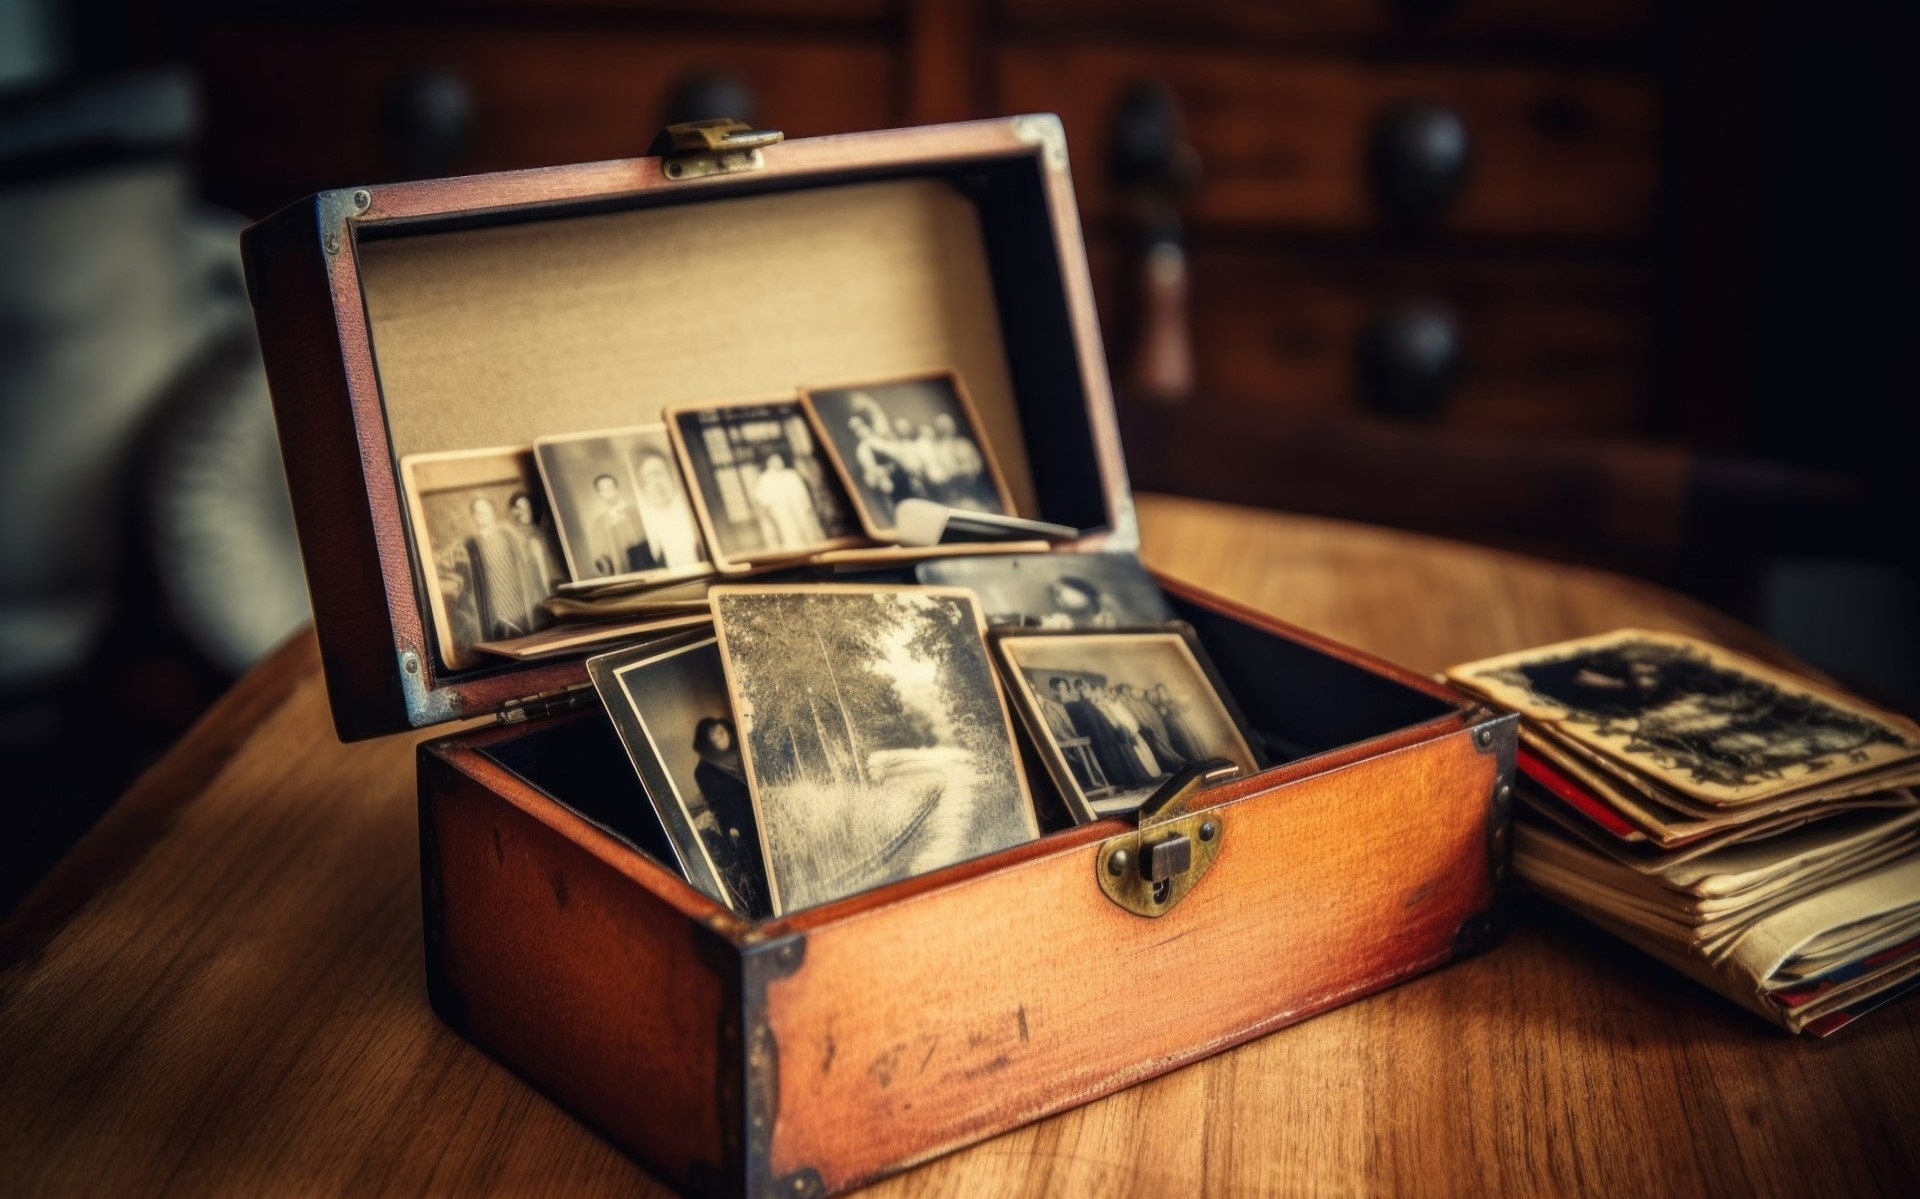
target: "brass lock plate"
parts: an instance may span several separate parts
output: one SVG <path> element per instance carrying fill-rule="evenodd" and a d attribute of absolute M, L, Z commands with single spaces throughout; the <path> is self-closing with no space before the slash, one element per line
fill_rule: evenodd
<path fill-rule="evenodd" d="M 1135 915 L 1154 919 L 1173 909 L 1197 884 L 1210 868 L 1224 840 L 1226 820 L 1220 809 L 1188 811 L 1188 801 L 1205 788 L 1236 776 L 1238 768 L 1223 760 L 1214 760 L 1186 768 L 1141 806 L 1138 829 L 1103 841 L 1095 864 L 1096 878 L 1107 898 Z"/>
<path fill-rule="evenodd" d="M 781 131 L 755 129 L 745 123 L 729 118 L 715 118 L 670 126 L 657 137 L 650 151 L 663 157 L 662 172 L 668 180 L 676 181 L 759 170 L 764 166 L 763 148 L 784 140 Z"/>

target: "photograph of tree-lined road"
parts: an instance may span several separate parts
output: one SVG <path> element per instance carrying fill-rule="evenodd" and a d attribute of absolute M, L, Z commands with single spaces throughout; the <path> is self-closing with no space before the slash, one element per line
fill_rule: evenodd
<path fill-rule="evenodd" d="M 1004 705 L 984 647 L 977 603 L 969 592 L 947 589 L 818 586 L 804 590 L 751 587 L 715 587 L 712 597 L 777 912 L 792 911 L 1027 841 L 1039 835 Z"/>

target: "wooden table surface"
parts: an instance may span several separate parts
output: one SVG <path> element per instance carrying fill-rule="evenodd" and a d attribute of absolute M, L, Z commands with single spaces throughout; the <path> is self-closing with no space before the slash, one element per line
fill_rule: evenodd
<path fill-rule="evenodd" d="M 0 930 L 0 1188 L 10 1194 L 470 1192 L 648 1194 L 663 1190 L 644 1171 L 434 1019 L 423 989 L 412 736 L 344 747 L 333 738 L 313 639 L 303 634 L 251 673 L 84 840 Z M 1409 1192 L 1504 1193 L 1915 1193 L 1920 1157 L 1920 1002 L 1898 1003 L 1825 1043 L 1789 1036 L 1537 902 L 1523 904 L 1514 934 L 1488 954 L 889 1180 L 870 1193 L 892 1195 Z M 1688 631 L 1764 651 L 1753 635 L 1696 605 L 1636 582 L 1427 539 L 1329 522 L 1143 496 L 1144 557 L 1160 568 L 1418 669 L 1627 625 Z"/>

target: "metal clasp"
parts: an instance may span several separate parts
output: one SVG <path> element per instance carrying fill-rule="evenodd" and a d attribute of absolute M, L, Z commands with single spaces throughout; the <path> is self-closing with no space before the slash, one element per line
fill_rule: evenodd
<path fill-rule="evenodd" d="M 1226 759 L 1213 759 L 1189 765 L 1166 782 L 1139 808 L 1137 829 L 1104 841 L 1096 858 L 1096 877 L 1103 892 L 1115 903 L 1133 914 L 1155 919 L 1170 910 L 1206 875 L 1224 840 L 1225 820 L 1218 809 L 1191 810 L 1189 802 L 1206 789 L 1236 777 L 1240 768 Z"/>
<path fill-rule="evenodd" d="M 759 130 L 732 118 L 713 118 L 668 126 L 655 140 L 649 152 L 664 158 L 663 172 L 667 179 L 675 181 L 758 170 L 765 166 L 763 148 L 782 141 L 785 134 L 776 130 Z"/>

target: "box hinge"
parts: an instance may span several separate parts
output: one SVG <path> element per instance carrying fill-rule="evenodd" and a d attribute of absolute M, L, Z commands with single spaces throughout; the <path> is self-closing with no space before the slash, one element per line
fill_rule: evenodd
<path fill-rule="evenodd" d="M 785 134 L 776 130 L 760 130 L 732 118 L 713 118 L 668 126 L 654 141 L 649 152 L 663 159 L 663 173 L 669 181 L 681 181 L 709 176 L 749 172 L 761 169 L 765 164 L 762 148 L 781 142 Z"/>
<path fill-rule="evenodd" d="M 1237 776 L 1240 767 L 1222 758 L 1192 764 L 1173 776 L 1140 807 L 1136 830 L 1103 841 L 1095 861 L 1096 879 L 1109 900 L 1136 915 L 1154 919 L 1165 914 L 1189 893 L 1210 868 L 1224 840 L 1226 821 L 1219 809 L 1193 809 L 1189 803 L 1204 790 Z"/>
<path fill-rule="evenodd" d="M 591 683 L 585 682 L 554 690 L 507 701 L 495 716 L 495 723 L 516 724 L 542 719 L 555 714 L 581 707 L 593 701 L 595 693 Z"/>

